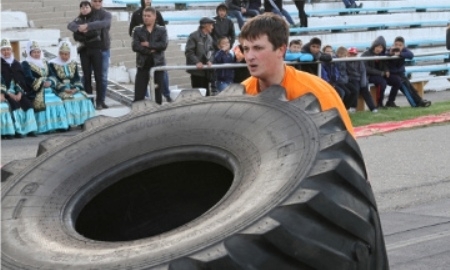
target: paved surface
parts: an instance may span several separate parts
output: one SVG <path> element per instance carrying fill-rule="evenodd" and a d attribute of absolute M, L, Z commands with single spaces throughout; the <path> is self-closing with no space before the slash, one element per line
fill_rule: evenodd
<path fill-rule="evenodd" d="M 421 128 L 409 129 L 371 136 L 357 139 L 364 156 L 370 181 L 372 185 L 381 214 L 381 219 L 387 246 L 391 269 L 425 269 L 450 269 L 450 165 L 450 122 Z M 13 160 L 35 157 L 39 142 L 55 135 L 72 136 L 82 131 L 78 129 L 68 132 L 23 139 L 5 140 L 1 142 L 2 158 L 1 165 Z M 111 100 L 106 101 L 112 105 L 110 109 L 102 110 L 99 114 L 115 117 L 128 113 L 129 109 Z M 446 100 L 450 100 L 450 90 L 441 92 L 426 93 L 426 98 L 434 102 Z M 404 97 L 398 97 L 398 104 L 408 106 Z"/>

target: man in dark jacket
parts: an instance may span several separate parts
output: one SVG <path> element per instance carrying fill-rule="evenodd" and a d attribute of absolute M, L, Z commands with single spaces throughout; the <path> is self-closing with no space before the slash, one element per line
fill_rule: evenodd
<path fill-rule="evenodd" d="M 204 17 L 199 21 L 200 25 L 198 29 L 190 34 L 185 48 L 186 65 L 194 65 L 198 68 L 194 70 L 188 70 L 187 72 L 191 74 L 191 84 L 192 88 L 202 88 L 206 89 L 206 95 L 210 96 L 210 89 L 209 85 L 211 80 L 212 72 L 209 70 L 203 70 L 204 65 L 211 66 L 214 58 L 214 53 L 213 40 L 210 34 L 211 34 L 214 27 L 214 20 L 208 17 Z"/>
<path fill-rule="evenodd" d="M 234 23 L 227 17 L 227 12 L 228 8 L 223 2 L 217 6 L 216 11 L 217 16 L 215 18 L 215 24 L 213 29 L 212 36 L 214 43 L 214 48 L 217 52 L 219 49 L 217 42 L 221 37 L 227 37 L 230 42 L 230 45 L 232 48 L 236 38 Z"/>
<path fill-rule="evenodd" d="M 136 52 L 136 61 L 137 71 L 135 79 L 135 95 L 134 102 L 144 99 L 147 90 L 147 86 L 150 78 L 149 73 L 150 69 L 155 66 L 161 66 L 165 65 L 165 57 L 164 53 L 168 45 L 168 40 L 166 28 L 162 26 L 156 25 L 156 10 L 152 7 L 146 7 L 143 12 L 143 19 L 144 25 L 136 27 L 133 34 L 132 50 Z M 154 80 L 156 85 L 155 92 L 155 103 L 162 104 L 162 95 L 161 90 L 164 86 L 164 71 L 156 71 Z"/>
<path fill-rule="evenodd" d="M 330 55 L 322 53 L 321 50 L 321 41 L 318 37 L 313 37 L 310 41 L 303 46 L 301 52 L 304 53 L 310 54 L 313 56 L 314 62 L 322 61 L 323 62 L 328 62 L 332 61 L 332 57 Z M 315 75 L 318 75 L 318 64 L 312 64 L 306 63 L 308 64 L 301 65 L 301 70 Z"/>
<path fill-rule="evenodd" d="M 141 7 L 135 11 L 133 13 L 130 20 L 129 30 L 129 34 L 132 38 L 132 32 L 134 28 L 134 27 L 139 26 L 143 24 L 143 11 L 147 6 L 151 6 L 152 2 L 152 0 L 141 0 Z M 165 22 L 162 15 L 161 14 L 157 9 L 156 11 L 156 24 L 161 26 L 165 26 Z"/>

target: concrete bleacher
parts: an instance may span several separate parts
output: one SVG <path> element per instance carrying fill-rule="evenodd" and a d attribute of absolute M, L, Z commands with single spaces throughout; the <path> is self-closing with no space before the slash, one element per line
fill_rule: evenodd
<path fill-rule="evenodd" d="M 342 46 L 348 47 L 355 46 L 360 50 L 366 49 L 377 36 L 383 35 L 390 45 L 396 36 L 405 36 L 407 45 L 415 52 L 420 52 L 437 49 L 442 50 L 444 43 L 445 22 L 450 19 L 450 6 L 448 0 L 436 0 L 428 5 L 422 0 L 363 1 L 364 7 L 359 14 L 338 15 L 343 8 L 342 0 L 323 0 L 305 5 L 306 12 L 312 16 L 308 18 L 309 30 L 298 28 L 301 35 L 290 38 L 299 38 L 306 42 L 314 36 L 320 37 L 324 44 L 331 44 L 335 47 Z M 72 33 L 66 29 L 66 24 L 75 18 L 79 12 L 78 1 L 48 0 L 3 0 L 2 5 L 2 36 L 7 36 L 17 31 L 20 39 L 37 39 L 49 46 L 56 46 L 59 38 L 71 38 Z M 198 28 L 198 19 L 204 16 L 215 16 L 215 7 L 220 1 L 191 1 L 153 0 L 153 5 L 160 9 L 165 19 L 169 21 L 167 28 L 170 40 L 166 55 L 168 65 L 185 65 L 184 53 L 180 49 L 185 40 L 179 39 L 177 35 L 186 35 Z M 111 66 L 124 66 L 131 70 L 135 65 L 135 55 L 131 49 L 131 39 L 128 35 L 129 18 L 131 10 L 124 5 L 113 4 L 113 0 L 103 0 L 106 7 L 113 13 L 111 60 Z M 188 88 L 189 78 L 185 71 L 170 71 L 170 84 Z M 24 14 L 27 18 L 25 23 L 19 19 L 20 23 L 12 24 L 3 18 L 6 10 L 23 13 L 20 17 Z M 292 1 L 285 0 L 285 7 L 293 16 L 298 23 L 297 11 Z M 187 6 L 187 10 L 176 10 L 174 4 L 184 2 L 192 3 Z M 440 8 L 427 9 L 427 12 L 419 12 L 412 7 L 448 7 L 448 9 Z M 365 27 L 358 27 L 363 21 L 366 27 L 378 24 L 377 28 L 370 31 Z M 340 28 L 348 27 L 346 31 L 340 32 L 330 30 Z M 189 21 L 180 21 L 181 17 L 189 17 Z M 376 13 L 382 9 L 386 9 L 387 13 Z M 420 27 L 410 27 L 421 23 Z M 434 24 L 425 26 L 426 22 Z M 385 26 L 388 21 L 391 27 Z"/>

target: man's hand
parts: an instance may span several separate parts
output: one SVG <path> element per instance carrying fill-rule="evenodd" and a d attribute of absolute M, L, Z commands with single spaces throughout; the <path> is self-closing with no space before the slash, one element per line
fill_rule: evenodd
<path fill-rule="evenodd" d="M 80 32 L 84 33 L 88 31 L 88 25 L 86 24 L 81 24 L 83 25 L 79 25 L 78 28 L 78 32 Z"/>
<path fill-rule="evenodd" d="M 210 68 L 212 64 L 209 60 L 207 63 L 208 68 L 209 66 Z"/>
<path fill-rule="evenodd" d="M 241 8 L 241 12 L 242 14 L 246 13 L 246 9 L 242 7 Z"/>
<path fill-rule="evenodd" d="M 148 41 L 144 41 L 140 43 L 142 45 L 140 46 L 146 47 L 150 47 L 149 44 L 149 42 Z"/>
<path fill-rule="evenodd" d="M 196 67 L 199 69 L 203 68 L 203 64 L 201 62 L 197 62 L 199 63 L 196 63 Z"/>

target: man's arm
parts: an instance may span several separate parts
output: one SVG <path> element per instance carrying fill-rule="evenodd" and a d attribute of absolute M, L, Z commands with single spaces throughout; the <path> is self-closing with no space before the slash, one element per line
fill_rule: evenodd
<path fill-rule="evenodd" d="M 168 40 L 167 29 L 166 31 L 165 27 L 159 27 L 158 30 L 162 32 L 161 33 L 160 39 L 156 40 L 155 42 L 151 42 L 150 45 L 150 49 L 158 51 L 165 51 L 167 48 L 168 44 Z M 158 27 L 157 25 L 156 27 Z"/>
<path fill-rule="evenodd" d="M 109 28 L 111 25 L 112 17 L 111 13 L 103 10 L 99 11 L 97 11 L 98 13 L 102 12 L 102 14 L 98 17 L 97 17 L 95 21 L 87 23 L 89 31 L 90 30 L 100 30 L 104 28 Z"/>
<path fill-rule="evenodd" d="M 143 46 L 140 43 L 146 40 L 141 40 L 139 33 L 141 29 L 141 27 L 136 27 L 134 32 L 133 33 L 132 49 L 134 52 L 146 55 L 150 55 L 151 54 L 151 50 L 149 47 Z"/>
<path fill-rule="evenodd" d="M 78 31 L 78 27 L 79 25 L 77 23 L 77 19 L 79 18 L 77 18 L 75 19 L 67 25 L 67 29 L 71 31 L 72 32 L 76 32 Z"/>
<path fill-rule="evenodd" d="M 194 64 L 194 65 L 199 62 L 201 62 L 198 58 L 195 53 L 196 51 L 197 41 L 196 43 L 195 37 L 194 39 L 192 35 L 188 38 L 185 49 L 185 54 L 187 61 L 188 64 Z"/>

